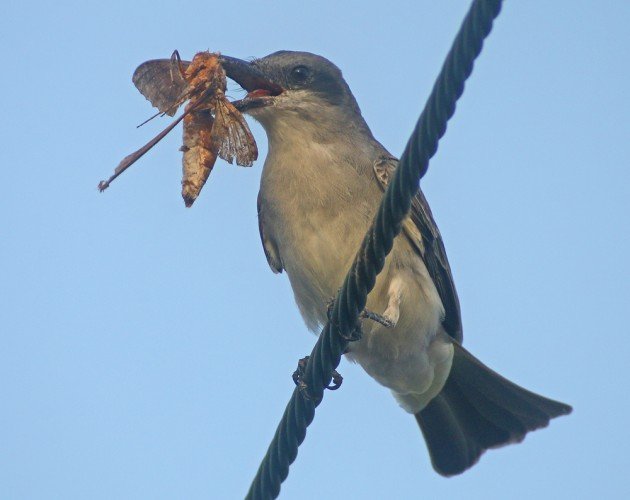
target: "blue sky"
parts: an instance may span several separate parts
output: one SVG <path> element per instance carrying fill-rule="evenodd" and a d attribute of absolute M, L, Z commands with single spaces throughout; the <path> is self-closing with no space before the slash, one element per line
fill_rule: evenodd
<path fill-rule="evenodd" d="M 167 123 L 157 121 L 135 130 L 153 110 L 129 81 L 134 68 L 144 60 L 169 56 L 176 47 L 185 58 L 207 48 L 245 59 L 281 49 L 306 50 L 324 55 L 341 67 L 376 137 L 395 155 L 401 152 L 466 11 L 468 1 L 362 2 L 172 2 L 169 8 L 154 2 L 8 2 L 0 19 L 4 56 L 1 96 L 0 295 L 0 499 L 237 498 L 245 494 L 292 390 L 291 372 L 314 343 L 297 312 L 286 276 L 270 273 L 258 239 L 255 200 L 267 142 L 261 127 L 251 124 L 262 154 L 251 170 L 219 162 L 193 209 L 185 209 L 180 196 L 181 132 L 177 129 L 101 195 L 96 188 L 123 156 L 139 147 Z M 507 1 L 423 184 L 445 241 L 462 304 L 465 346 L 493 368 L 525 387 L 574 405 L 574 413 L 527 437 L 523 444 L 487 453 L 476 467 L 460 477 L 445 480 L 433 472 L 415 420 L 398 408 L 391 395 L 355 366 L 342 361 L 343 389 L 326 395 L 283 490 L 283 498 L 607 498 L 630 496 L 627 363 L 630 353 L 629 308 L 630 108 L 629 34 L 630 6 L 627 2 L 544 1 Z"/>

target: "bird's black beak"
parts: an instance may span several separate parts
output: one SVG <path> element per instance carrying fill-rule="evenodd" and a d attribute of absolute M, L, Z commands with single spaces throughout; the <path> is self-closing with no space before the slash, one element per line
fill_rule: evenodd
<path fill-rule="evenodd" d="M 248 92 L 245 98 L 233 102 L 234 106 L 242 112 L 254 108 L 266 106 L 273 102 L 273 97 L 281 94 L 284 90 L 281 86 L 271 80 L 257 67 L 253 63 L 227 56 L 221 55 L 219 59 L 226 73 L 227 77 L 233 80 Z"/>

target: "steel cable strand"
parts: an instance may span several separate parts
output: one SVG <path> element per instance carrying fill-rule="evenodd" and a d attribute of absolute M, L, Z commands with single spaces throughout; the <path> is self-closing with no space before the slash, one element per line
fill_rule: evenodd
<path fill-rule="evenodd" d="M 342 354 L 348 344 L 348 337 L 358 325 L 358 315 L 364 308 L 370 292 L 407 214 L 413 197 L 417 191 L 420 180 L 427 170 L 429 160 L 437 150 L 438 142 L 445 132 L 447 123 L 454 113 L 456 102 L 463 93 L 465 80 L 470 76 L 475 58 L 479 55 L 485 38 L 491 30 L 493 21 L 500 12 L 501 0 L 475 0 L 465 18 L 421 115 L 407 144 L 395 174 L 386 191 L 374 221 L 364 240 L 334 304 L 331 315 L 333 319 L 326 324 L 305 367 L 302 379 L 306 389 L 295 389 L 271 443 L 247 495 L 247 499 L 265 499 L 278 497 L 282 483 L 288 476 L 289 466 L 296 458 L 299 445 L 303 442 L 307 428 L 314 418 L 315 409 L 322 400 L 324 388 L 330 383 L 333 370 L 338 366 Z"/>

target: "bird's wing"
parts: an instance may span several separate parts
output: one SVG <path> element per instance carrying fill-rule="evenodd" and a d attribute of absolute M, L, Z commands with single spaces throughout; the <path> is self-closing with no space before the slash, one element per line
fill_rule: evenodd
<path fill-rule="evenodd" d="M 462 341 L 462 328 L 459 302 L 441 235 L 431 213 L 428 203 L 420 188 L 412 201 L 409 217 L 403 222 L 403 232 L 415 247 L 423 260 L 438 292 L 445 310 L 445 316 L 442 323 L 444 328 L 449 335 L 458 341 Z M 381 187 L 385 190 L 393 176 L 398 163 L 395 158 L 384 157 L 377 160 L 374 164 L 374 172 Z"/>
<path fill-rule="evenodd" d="M 268 237 L 265 232 L 264 213 L 261 201 L 261 195 L 259 191 L 257 201 L 258 223 L 260 236 L 264 252 L 271 270 L 275 273 L 281 273 L 283 270 L 283 265 L 277 248 L 274 242 L 270 239 Z"/>

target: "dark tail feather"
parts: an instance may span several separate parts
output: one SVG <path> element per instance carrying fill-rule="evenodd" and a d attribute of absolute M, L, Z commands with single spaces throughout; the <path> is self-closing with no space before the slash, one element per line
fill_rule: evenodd
<path fill-rule="evenodd" d="M 527 432 L 547 426 L 551 418 L 568 414 L 573 410 L 569 405 L 554 401 L 525 390 L 491 370 L 458 344 L 454 343 L 455 352 L 451 372 L 443 390 L 424 409 L 415 415 L 426 441 L 434 469 L 441 475 L 450 476 L 462 473 L 476 463 L 486 449 L 523 441 Z"/>

